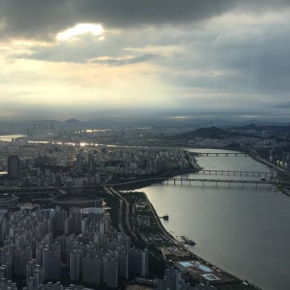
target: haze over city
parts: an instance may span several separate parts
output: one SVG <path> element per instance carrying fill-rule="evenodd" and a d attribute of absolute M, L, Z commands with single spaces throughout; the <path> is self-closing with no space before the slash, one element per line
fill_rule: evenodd
<path fill-rule="evenodd" d="M 266 290 L 290 290 L 290 242 L 290 97 L 290 49 L 290 0 L 280 0 L 195 0 L 49 0 L 0 0 L 0 290 Z"/>
<path fill-rule="evenodd" d="M 286 119 L 289 108 L 289 48 L 290 6 L 289 1 L 227 1 L 223 0 L 209 1 L 173 1 L 169 0 L 153 1 L 48 1 L 28 1 L 0 0 L 0 57 L 1 73 L 0 96 L 1 103 L 0 110 L 1 119 L 17 120 L 54 118 L 62 121 L 71 117 L 87 120 L 102 116 L 128 116 L 128 112 L 134 116 L 145 114 L 176 117 L 181 116 L 203 115 L 254 118 Z"/>

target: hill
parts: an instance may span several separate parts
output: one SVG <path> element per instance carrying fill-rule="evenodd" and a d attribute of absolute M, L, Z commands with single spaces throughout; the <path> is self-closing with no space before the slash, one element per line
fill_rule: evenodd
<path fill-rule="evenodd" d="M 256 125 L 252 123 L 246 126 L 239 127 L 235 127 L 233 128 L 237 131 L 245 131 L 250 130 L 263 131 L 283 132 L 290 132 L 290 126 L 284 125 Z"/>
<path fill-rule="evenodd" d="M 196 137 L 210 138 L 213 139 L 221 139 L 230 137 L 234 137 L 238 136 L 238 134 L 223 130 L 219 128 L 215 127 L 209 127 L 207 128 L 200 128 L 193 131 L 188 132 L 176 135 L 169 136 L 168 139 L 174 140 L 185 139 L 190 140 Z"/>
<path fill-rule="evenodd" d="M 72 118 L 71 119 L 64 121 L 64 123 L 71 124 L 78 124 L 82 123 L 82 122 L 76 119 Z"/>

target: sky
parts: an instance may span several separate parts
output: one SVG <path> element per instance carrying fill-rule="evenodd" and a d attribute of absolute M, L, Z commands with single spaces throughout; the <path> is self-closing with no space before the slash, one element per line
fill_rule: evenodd
<path fill-rule="evenodd" d="M 289 120 L 290 96 L 290 0 L 284 0 L 178 0 L 48 0 L 0 0 L 0 119 L 51 119 L 64 120 L 71 117 L 86 120 L 116 116 L 161 116 L 165 117 L 212 116 L 251 118 L 265 118 Z"/>

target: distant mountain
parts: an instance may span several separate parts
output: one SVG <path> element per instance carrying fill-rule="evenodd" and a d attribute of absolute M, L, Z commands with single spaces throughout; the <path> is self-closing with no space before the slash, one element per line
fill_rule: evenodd
<path fill-rule="evenodd" d="M 47 120 L 39 120 L 29 121 L 27 122 L 31 124 L 40 123 L 44 124 L 49 123 L 61 123 L 61 121 L 50 119 L 52 120 L 48 119 L 45 119 Z"/>
<path fill-rule="evenodd" d="M 71 124 L 78 124 L 82 123 L 82 122 L 76 119 L 72 118 L 71 119 L 64 121 L 64 123 Z"/>
<path fill-rule="evenodd" d="M 190 140 L 196 137 L 210 138 L 215 139 L 221 139 L 231 137 L 235 137 L 239 134 L 227 131 L 226 131 L 216 127 L 209 127 L 207 128 L 200 128 L 193 131 L 188 132 L 176 135 L 169 136 L 168 139 L 178 140 L 179 139 L 185 139 Z"/>
<path fill-rule="evenodd" d="M 244 131 L 251 130 L 263 131 L 263 130 L 267 131 L 286 132 L 290 132 L 290 126 L 284 125 L 257 125 L 252 123 L 246 126 L 239 127 L 235 127 L 235 131 L 236 130 Z"/>

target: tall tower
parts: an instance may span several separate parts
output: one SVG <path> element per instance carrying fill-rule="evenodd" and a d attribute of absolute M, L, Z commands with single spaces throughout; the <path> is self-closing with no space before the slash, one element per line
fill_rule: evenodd
<path fill-rule="evenodd" d="M 82 173 L 83 171 L 83 157 L 81 152 L 80 151 L 77 155 L 77 173 Z"/>
<path fill-rule="evenodd" d="M 15 154 L 13 155 L 8 156 L 8 162 L 7 160 L 8 170 L 8 177 L 11 179 L 17 179 L 19 176 L 20 163 L 20 159 L 18 155 Z"/>

